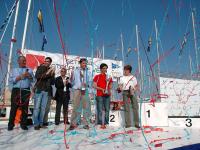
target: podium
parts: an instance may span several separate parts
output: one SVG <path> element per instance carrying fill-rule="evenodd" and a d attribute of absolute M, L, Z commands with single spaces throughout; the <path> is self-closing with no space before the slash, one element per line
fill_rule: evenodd
<path fill-rule="evenodd" d="M 109 126 L 118 127 L 124 127 L 125 126 L 124 115 L 124 111 L 122 110 L 110 110 L 109 119 Z"/>
<path fill-rule="evenodd" d="M 169 125 L 168 120 L 168 114 L 167 103 L 157 102 L 153 103 L 143 103 L 139 104 L 139 106 L 141 110 L 141 115 L 139 112 L 139 114 L 141 117 L 141 121 L 143 126 L 167 126 Z"/>
<path fill-rule="evenodd" d="M 168 120 L 168 116 L 167 103 L 155 102 L 157 103 L 138 103 L 139 107 L 139 117 L 141 120 L 142 127 L 143 126 L 169 126 Z M 109 123 L 110 126 L 119 127 L 124 127 L 125 125 L 125 121 L 124 110 L 122 109 L 118 110 L 110 110 L 110 114 Z M 132 117 L 130 118 L 133 118 L 133 114 Z M 133 120 L 132 123 L 133 125 Z"/>

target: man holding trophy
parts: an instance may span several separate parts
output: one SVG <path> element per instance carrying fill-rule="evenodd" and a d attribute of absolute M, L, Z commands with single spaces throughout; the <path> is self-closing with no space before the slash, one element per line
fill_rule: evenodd
<path fill-rule="evenodd" d="M 103 63 L 100 65 L 100 69 L 101 73 L 95 76 L 93 80 L 93 86 L 97 91 L 96 95 L 97 109 L 97 124 L 101 126 L 100 128 L 104 129 L 106 128 L 106 124 L 109 124 L 109 120 L 110 102 L 110 98 L 112 86 L 112 78 L 110 77 L 106 74 L 107 72 L 108 67 L 107 64 Z M 102 117 L 102 111 L 105 110 L 105 117 Z"/>
<path fill-rule="evenodd" d="M 82 111 L 83 109 L 83 113 L 84 129 L 89 129 L 89 125 L 91 110 L 89 95 L 88 91 L 89 83 L 89 71 L 87 68 L 87 61 L 85 58 L 81 58 L 79 62 L 80 63 L 80 67 L 77 68 L 72 72 L 71 79 L 73 94 L 72 105 L 73 103 L 73 110 L 71 118 L 71 124 L 69 130 L 71 130 L 75 129 L 80 122 Z"/>

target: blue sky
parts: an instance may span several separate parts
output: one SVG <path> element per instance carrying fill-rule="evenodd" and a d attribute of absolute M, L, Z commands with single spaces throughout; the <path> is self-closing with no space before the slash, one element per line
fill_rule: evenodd
<path fill-rule="evenodd" d="M 94 53 L 97 48 L 101 48 L 104 42 L 105 48 L 105 58 L 113 58 L 116 53 L 118 55 L 118 59 L 122 59 L 121 52 L 120 34 L 122 33 L 124 38 L 124 49 L 126 54 L 128 47 L 135 48 L 136 46 L 135 26 L 137 23 L 138 26 L 145 45 L 147 47 L 149 35 L 153 38 L 151 51 L 147 54 L 152 64 L 157 59 L 155 41 L 154 21 L 156 18 L 162 46 L 162 49 L 160 44 L 160 54 L 165 52 L 175 45 L 176 45 L 175 50 L 161 61 L 161 72 L 165 72 L 182 73 L 186 74 L 190 73 L 189 62 L 189 54 L 192 58 L 193 72 L 197 71 L 196 65 L 193 36 L 191 15 L 191 8 L 195 8 L 196 29 L 197 37 L 200 36 L 200 0 L 117 0 L 56 0 L 57 9 L 59 13 L 59 24 L 60 22 L 62 36 L 69 54 L 85 56 L 91 56 L 92 47 L 91 44 L 91 39 L 94 39 Z M 42 42 L 42 35 L 39 31 L 39 27 L 37 19 L 37 14 L 39 9 L 42 9 L 45 32 L 48 43 L 45 47 L 45 51 L 63 53 L 57 30 L 55 15 L 53 8 L 53 0 L 33 0 L 32 3 L 25 48 L 36 50 L 41 50 Z M 17 49 L 20 49 L 28 0 L 21 0 L 20 6 L 19 17 L 17 26 L 16 37 L 17 41 L 14 46 L 13 61 L 13 66 L 16 66 Z M 13 24 L 14 19 L 14 15 L 13 15 L 0 48 L 2 56 L 7 59 Z M 0 0 L 0 25 L 2 24 L 7 15 L 9 10 L 13 4 L 15 0 Z M 133 64 L 134 70 L 137 68 L 137 53 L 133 51 L 125 58 L 125 63 Z M 146 72 L 149 72 L 149 65 L 140 39 L 140 55 Z M 184 33 L 186 33 L 186 28 L 188 33 L 186 46 L 183 50 L 183 54 L 179 57 L 180 42 L 182 42 Z M 2 68 L 1 80 L 6 71 L 5 67 Z M 7 65 L 5 61 L 2 60 L 3 67 Z M 200 48 L 200 43 L 198 38 L 197 42 Z M 199 59 L 200 57 L 200 49 L 199 52 Z"/>

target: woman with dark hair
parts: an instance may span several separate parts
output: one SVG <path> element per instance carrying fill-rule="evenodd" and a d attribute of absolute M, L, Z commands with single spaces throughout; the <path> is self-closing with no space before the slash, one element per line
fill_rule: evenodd
<path fill-rule="evenodd" d="M 112 85 L 112 78 L 110 77 L 106 74 L 107 72 L 108 67 L 107 64 L 103 63 L 100 65 L 100 69 L 101 73 L 95 76 L 93 80 L 93 86 L 97 91 L 96 97 L 97 107 L 97 124 L 102 126 L 100 127 L 103 129 L 107 128 L 106 127 L 106 124 L 109 124 L 109 118 L 110 104 L 110 100 Z M 102 119 L 102 114 L 103 108 L 105 111 L 105 116 L 103 120 Z"/>

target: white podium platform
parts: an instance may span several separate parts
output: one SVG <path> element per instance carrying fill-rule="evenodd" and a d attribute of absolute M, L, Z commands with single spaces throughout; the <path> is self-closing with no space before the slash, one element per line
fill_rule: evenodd
<path fill-rule="evenodd" d="M 162 103 L 158 102 L 160 103 L 153 103 L 155 104 L 149 103 L 144 103 L 138 104 L 139 106 L 139 117 L 141 118 L 141 122 L 142 126 L 169 126 L 168 120 L 168 116 L 167 103 Z M 111 110 L 110 113 L 109 125 L 111 126 L 120 127 L 124 127 L 125 125 L 125 123 L 124 118 L 125 120 L 124 111 L 122 110 L 114 110 L 116 111 Z M 134 116 L 130 117 L 133 118 L 133 117 Z M 141 108 L 141 113 L 140 111 Z"/>
<path fill-rule="evenodd" d="M 200 128 L 200 118 L 194 118 L 190 117 L 192 118 L 168 118 L 169 122 L 169 126 L 172 127 L 178 127 L 193 128 Z"/>
<path fill-rule="evenodd" d="M 122 110 L 111 110 L 110 113 L 109 122 L 109 126 L 120 127 L 124 127 L 125 126 L 124 115 L 124 111 Z"/>
<path fill-rule="evenodd" d="M 141 111 L 140 118 L 141 116 L 141 122 L 143 126 L 166 126 L 170 125 L 168 123 L 168 116 L 167 103 L 155 102 L 157 103 L 141 103 L 140 107 Z"/>

